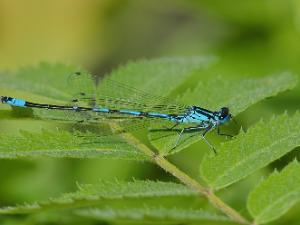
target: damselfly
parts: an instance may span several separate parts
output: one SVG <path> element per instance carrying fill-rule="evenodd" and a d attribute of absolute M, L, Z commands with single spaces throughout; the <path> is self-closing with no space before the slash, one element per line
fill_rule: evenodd
<path fill-rule="evenodd" d="M 165 130 L 172 130 L 179 125 L 188 125 L 180 129 L 176 142 L 174 143 L 173 150 L 177 147 L 180 142 L 182 135 L 187 132 L 198 132 L 203 140 L 209 145 L 212 150 L 216 153 L 215 147 L 206 139 L 206 134 L 212 130 L 217 129 L 217 134 L 221 135 L 230 136 L 230 135 L 220 133 L 220 126 L 227 123 L 231 120 L 232 116 L 229 111 L 229 107 L 223 107 L 216 111 L 207 110 L 198 106 L 186 106 L 166 105 L 158 104 L 156 101 L 151 104 L 147 104 L 140 102 L 124 99 L 120 96 L 119 98 L 111 97 L 105 95 L 101 96 L 101 90 L 98 98 L 91 94 L 80 92 L 80 97 L 72 100 L 73 105 L 61 105 L 40 103 L 36 103 L 17 98 L 6 96 L 1 96 L 1 102 L 17 107 L 37 108 L 41 109 L 71 111 L 75 113 L 87 113 L 93 119 L 109 119 L 117 117 L 125 119 L 139 118 L 145 120 L 150 119 L 170 121 L 173 125 Z M 82 101 L 95 101 L 94 106 L 87 106 L 77 105 Z M 144 100 L 149 97 L 145 92 L 136 90 L 137 95 L 141 95 L 140 99 Z M 114 82 L 116 87 L 116 92 L 121 85 L 126 89 L 130 89 L 129 86 Z M 75 74 L 80 75 L 80 72 Z"/>

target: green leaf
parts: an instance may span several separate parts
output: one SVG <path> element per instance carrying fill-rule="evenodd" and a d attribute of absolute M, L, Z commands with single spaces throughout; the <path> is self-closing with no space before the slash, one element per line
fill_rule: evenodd
<path fill-rule="evenodd" d="M 223 106 L 229 107 L 230 111 L 234 116 L 246 110 L 250 106 L 268 97 L 274 96 L 281 92 L 294 88 L 297 82 L 297 76 L 287 72 L 282 73 L 260 78 L 245 78 L 235 79 L 223 77 L 222 76 L 212 77 L 202 82 L 200 82 L 196 88 L 187 92 L 182 96 L 181 100 L 188 103 L 190 105 L 196 105 L 213 110 L 218 110 Z"/>
<path fill-rule="evenodd" d="M 280 92 L 293 88 L 297 82 L 297 77 L 289 73 L 280 74 L 262 78 L 251 78 L 229 79 L 220 76 L 216 77 L 211 77 L 199 82 L 198 86 L 193 90 L 189 90 L 179 99 L 187 105 L 195 105 L 212 110 L 218 110 L 224 106 L 229 107 L 230 111 L 234 116 L 248 108 L 250 106 L 260 101 L 265 98 L 276 95 Z M 180 129 L 176 131 L 170 131 L 150 132 L 149 136 L 151 143 L 165 155 L 176 153 L 194 143 L 201 140 L 200 134 L 192 137 L 190 133 L 183 135 L 179 144 L 174 150 L 173 148 L 177 141 Z M 167 124 L 166 122 L 165 127 L 172 127 L 172 124 Z"/>
<path fill-rule="evenodd" d="M 59 63 L 55 64 L 47 63 L 43 62 L 35 66 L 30 66 L 19 69 L 16 73 L 11 73 L 7 76 L 1 76 L 0 88 L 8 88 L 29 93 L 34 94 L 56 100 L 71 101 L 73 96 L 81 92 L 88 92 L 88 94 L 95 94 L 95 84 L 91 75 L 81 68 L 73 65 L 67 65 Z M 194 57 L 179 57 L 161 58 L 149 60 L 141 60 L 134 62 L 130 62 L 114 71 L 109 78 L 138 89 L 163 96 L 167 95 L 190 76 L 193 71 L 205 67 L 216 60 L 212 57 L 204 57 L 196 56 Z M 73 82 L 74 73 L 79 71 L 83 72 L 88 79 L 79 80 L 84 83 L 77 82 Z M 10 96 L 10 92 L 0 94 Z M 111 88 L 109 92 L 119 91 Z M 119 93 L 118 98 L 123 96 Z M 25 98 L 25 96 L 17 96 Z M 99 86 L 101 88 L 101 81 Z"/>
<path fill-rule="evenodd" d="M 299 202 L 300 198 L 300 164 L 295 160 L 280 172 L 276 171 L 272 174 L 265 180 L 260 183 L 250 194 L 248 200 L 247 206 L 251 214 L 254 218 L 256 224 L 260 224 L 267 223 L 273 220 L 277 219 L 289 210 L 295 203 Z"/>
<path fill-rule="evenodd" d="M 78 191 L 73 193 L 69 193 L 57 198 L 52 198 L 47 201 L 30 204 L 19 205 L 17 206 L 0 208 L 0 214 L 20 214 L 37 212 L 44 211 L 48 209 L 62 209 L 75 208 L 94 205 L 102 203 L 105 200 L 120 200 L 124 198 L 132 199 L 141 198 L 153 198 L 157 197 L 180 196 L 191 196 L 196 195 L 196 193 L 183 185 L 169 182 L 140 181 L 127 182 L 115 181 L 111 182 L 107 181 L 101 181 L 95 185 L 80 185 Z"/>
<path fill-rule="evenodd" d="M 279 116 L 273 117 L 270 121 L 266 122 L 261 121 L 251 128 L 245 134 L 243 131 L 231 141 L 226 142 L 218 148 L 218 155 L 206 155 L 203 159 L 200 168 L 202 178 L 214 189 L 221 189 L 249 175 L 255 171 L 266 166 L 273 161 L 281 157 L 296 147 L 300 145 L 300 113 L 298 112 L 293 115 L 284 114 Z"/>
<path fill-rule="evenodd" d="M 102 102 L 97 103 L 97 97 L 106 99 L 107 98 L 114 100 L 112 104 L 110 104 L 105 100 L 105 107 L 112 109 L 118 109 L 122 106 L 119 100 L 119 105 L 114 102 L 121 99 L 132 103 L 144 104 L 147 103 L 162 103 L 160 102 L 166 99 L 162 98 L 169 95 L 192 75 L 194 71 L 202 68 L 214 62 L 214 57 L 201 57 L 179 57 L 161 58 L 149 60 L 139 60 L 135 62 L 128 62 L 125 66 L 121 66 L 110 74 L 99 81 L 97 87 L 93 81 L 91 74 L 84 71 L 77 75 L 69 76 L 66 82 L 68 81 L 69 86 L 66 90 L 74 94 L 80 100 L 82 96 L 78 93 L 85 93 L 84 98 L 90 97 L 94 99 L 96 97 L 95 103 L 98 105 L 103 105 Z M 35 115 L 41 118 L 53 119 L 54 118 L 61 119 L 67 115 L 61 115 L 57 112 L 34 109 L 34 115 Z M 91 103 L 84 100 L 76 104 L 82 105 Z M 129 107 L 123 105 L 124 108 Z"/>
<path fill-rule="evenodd" d="M 173 208 L 175 207 L 169 208 L 160 206 L 154 207 L 153 206 L 149 207 L 144 205 L 144 206 L 137 208 L 129 208 L 131 207 L 123 208 L 114 208 L 110 207 L 102 208 L 98 208 L 79 210 L 78 209 L 77 214 L 85 217 L 90 218 L 101 220 L 116 221 L 120 220 L 121 221 L 130 221 L 151 222 L 160 221 L 178 223 L 183 222 L 185 223 L 190 222 L 213 221 L 230 221 L 227 217 L 213 213 L 202 210 L 191 209 Z"/>
<path fill-rule="evenodd" d="M 257 78 L 233 80 L 228 80 L 224 78 L 211 78 L 200 83 L 193 91 L 189 91 L 181 97 L 181 101 L 187 104 L 198 105 L 211 109 L 215 109 L 220 106 L 227 105 L 232 106 L 233 112 L 237 113 L 252 104 L 266 97 L 274 95 L 281 91 L 291 88 L 295 85 L 296 77 L 287 73 L 279 75 L 265 78 Z M 30 90 L 37 94 L 46 94 L 50 93 L 49 97 L 61 100 L 71 99 L 71 93 L 77 94 L 83 90 L 109 96 L 120 97 L 137 101 L 142 104 L 148 101 L 149 95 L 136 96 L 130 87 L 122 85 L 118 88 L 118 85 L 110 86 L 108 79 L 104 79 L 97 88 L 94 84 L 89 74 L 85 73 L 84 79 L 74 80 L 74 76 L 69 75 L 79 68 L 69 66 L 65 66 L 58 64 L 53 65 L 44 63 L 35 68 L 33 67 L 21 70 L 14 76 L 15 80 L 9 79 L 9 83 L 14 85 L 21 90 Z M 193 71 L 208 65 L 213 61 L 210 57 L 175 57 L 171 58 L 164 58 L 149 60 L 141 60 L 133 63 L 129 63 L 125 66 L 113 72 L 109 78 L 118 82 L 123 83 L 146 92 L 152 93 L 151 95 L 168 96 L 192 75 Z M 173 150 L 178 137 L 178 131 L 163 131 L 159 130 L 156 132 L 149 132 L 149 137 L 153 145 L 164 155 L 172 154 L 179 151 L 200 140 L 199 135 L 190 138 L 189 134 L 183 135 L 179 145 Z M 45 119 L 66 120 L 75 122 L 92 118 L 91 114 L 85 113 L 85 114 L 73 112 L 67 114 L 62 111 L 34 109 L 32 115 Z M 169 127 L 173 125 L 163 121 L 158 128 Z M 55 76 L 57 74 L 64 75 L 65 82 Z M 50 89 L 44 87 L 40 88 L 39 83 L 49 85 Z M 158 101 L 164 101 L 164 98 L 158 98 Z M 41 81 L 34 81 L 41 78 Z M 45 77 L 40 75 L 45 73 Z M 50 81 L 53 78 L 55 82 Z M 94 121 L 99 124 L 98 120 Z"/>
<path fill-rule="evenodd" d="M 21 131 L 19 136 L 0 135 L 0 158 L 6 158 L 13 159 L 11 158 L 30 157 L 40 156 L 61 157 L 92 158 L 92 157 L 111 158 L 115 158 L 131 160 L 150 160 L 136 148 L 128 144 L 122 139 L 116 136 L 106 136 L 102 137 L 89 132 L 82 133 L 80 132 L 71 133 L 66 131 L 58 130 L 55 132 L 51 132 L 43 130 L 41 133 L 34 133 Z"/>
<path fill-rule="evenodd" d="M 36 95 L 48 98 L 48 100 L 53 100 L 51 99 L 70 101 L 73 93 L 68 81 L 69 76 L 81 68 L 71 65 L 67 65 L 59 63 L 53 64 L 44 62 L 34 66 L 29 66 L 21 68 L 16 72 L 1 77 L 0 88 L 16 90 L 20 92 L 25 92 L 22 97 L 21 93 L 19 93 L 18 96 L 12 96 L 12 97 L 26 98 L 29 95 L 35 94 Z M 11 92 L 7 90 L 5 93 L 1 93 L 1 95 L 6 95 L 11 96 Z"/>
<path fill-rule="evenodd" d="M 120 82 L 122 84 L 126 84 L 137 89 L 152 95 L 162 96 L 166 97 L 192 75 L 194 71 L 204 68 L 216 61 L 215 57 L 199 56 L 194 56 L 192 57 L 169 57 L 147 60 L 141 60 L 134 62 L 130 62 L 125 65 L 120 67 L 115 71 L 112 72 L 108 77 L 113 80 Z M 119 92 L 121 91 L 116 88 L 115 90 L 110 89 L 110 94 L 116 93 L 119 97 L 123 97 Z M 99 87 L 101 90 L 101 81 Z"/>
<path fill-rule="evenodd" d="M 146 159 L 135 147 L 127 144 L 119 137 L 114 137 L 101 136 L 102 133 L 97 132 L 98 137 L 90 135 L 84 138 L 77 138 L 82 135 L 77 135 L 54 133 L 44 133 L 42 134 L 32 134 L 26 133 L 25 137 L 11 137 L 3 136 L 3 145 L 0 149 L 1 150 L 0 157 L 6 158 L 10 158 L 39 155 L 44 155 L 56 157 L 93 157 L 98 156 L 110 158 L 141 159 Z M 121 97 L 134 97 L 132 90 L 135 89 L 127 86 L 118 88 L 109 86 L 104 86 L 106 79 L 101 81 L 97 91 L 95 84 L 88 73 L 82 72 L 83 76 L 77 76 L 74 72 L 80 69 L 73 66 L 65 66 L 62 64 L 52 64 L 42 63 L 35 67 L 29 67 L 21 69 L 15 74 L 4 79 L 1 84 L 23 91 L 30 91 L 35 94 L 44 95 L 50 98 L 46 103 L 54 103 L 53 99 L 66 101 L 71 99 L 72 94 L 83 92 L 92 93 L 101 90 L 102 95 Z M 109 78 L 142 90 L 147 90 L 152 93 L 166 95 L 175 89 L 189 77 L 191 76 L 193 71 L 205 66 L 209 64 L 213 61 L 213 57 L 174 57 L 149 60 L 142 60 L 135 62 L 131 62 L 124 66 L 113 72 Z M 57 110 L 31 109 L 25 114 L 44 119 L 59 120 L 75 122 L 87 119 L 94 116 L 88 113 L 68 112 Z M 14 115 L 20 115 L 23 114 L 19 112 Z M 141 101 L 146 98 L 139 97 Z M 15 111 L 20 108 L 14 107 Z M 88 142 L 88 145 L 82 142 Z M 97 124 L 101 123 L 97 120 Z"/>
<path fill-rule="evenodd" d="M 99 98 L 109 98 L 115 100 L 123 99 L 132 103 L 142 104 L 151 102 L 160 103 L 164 100 L 161 96 L 166 97 L 188 79 L 193 73 L 195 71 L 209 65 L 214 61 L 214 57 L 201 57 L 179 57 L 161 58 L 149 60 L 139 60 L 135 62 L 128 62 L 125 66 L 121 66 L 103 79 L 99 81 L 96 87 L 91 81 L 91 74 L 83 72 L 80 76 L 72 76 L 69 80 L 70 85 L 73 89 L 73 93 L 78 93 L 83 92 L 90 97 L 95 98 L 96 96 Z M 117 109 L 121 106 L 114 102 L 108 107 Z M 48 114 L 52 114 L 48 112 L 43 114 L 38 110 L 40 118 L 46 118 Z M 106 100 L 105 104 L 106 108 L 108 103 Z M 98 105 L 102 105 L 101 101 Z"/>
<path fill-rule="evenodd" d="M 80 93 L 84 93 L 88 96 L 94 98 L 98 93 L 101 98 L 108 96 L 120 99 L 134 100 L 140 104 L 144 103 L 149 96 L 156 101 L 162 101 L 156 96 L 167 96 L 184 82 L 192 75 L 194 71 L 207 66 L 216 60 L 212 57 L 193 57 L 177 57 L 163 58 L 148 60 L 141 60 L 134 62 L 130 62 L 114 71 L 106 78 L 100 81 L 97 88 L 90 74 L 78 67 L 70 65 L 42 63 L 36 66 L 22 68 L 16 73 L 5 76 L 1 80 L 0 87 L 14 89 L 19 91 L 16 93 L 8 90 L 1 93 L 1 95 L 6 95 L 20 98 L 31 101 L 48 104 L 64 104 L 73 105 L 72 99 L 80 97 Z M 43 119 L 50 119 L 74 121 L 80 120 L 84 120 L 90 116 L 79 113 L 72 113 L 60 112 L 55 110 L 33 109 L 31 115 Z M 80 105 L 85 106 L 91 102 L 81 102 Z M 80 71 L 83 76 L 77 76 L 76 71 Z M 145 92 L 152 93 L 149 95 L 145 94 Z M 107 82 L 112 80 L 117 82 Z"/>

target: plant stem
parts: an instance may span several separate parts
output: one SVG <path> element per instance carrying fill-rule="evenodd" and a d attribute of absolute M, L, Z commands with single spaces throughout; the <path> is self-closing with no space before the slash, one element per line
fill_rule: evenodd
<path fill-rule="evenodd" d="M 220 210 L 229 217 L 233 220 L 239 223 L 244 224 L 250 224 L 250 222 L 249 222 L 236 211 L 224 202 L 214 194 L 212 190 L 209 189 L 204 187 L 195 180 L 179 169 L 173 164 L 168 161 L 162 156 L 157 155 L 157 156 L 153 158 L 157 165 L 158 165 L 166 171 L 170 173 L 175 177 L 180 180 L 180 181 L 194 190 L 208 198 L 208 199 L 214 206 L 215 207 Z"/>
<path fill-rule="evenodd" d="M 132 135 L 127 133 L 122 135 L 124 139 L 125 139 L 131 144 L 137 147 L 146 155 L 151 158 L 154 163 L 155 163 L 167 172 L 171 174 L 179 180 L 184 184 L 200 194 L 205 196 L 212 204 L 213 206 L 221 211 L 234 221 L 241 224 L 250 224 L 250 222 L 241 215 L 235 210 L 228 205 L 215 195 L 212 190 L 203 186 L 198 182 L 189 176 L 167 160 L 162 156 L 155 153 L 149 148 Z"/>

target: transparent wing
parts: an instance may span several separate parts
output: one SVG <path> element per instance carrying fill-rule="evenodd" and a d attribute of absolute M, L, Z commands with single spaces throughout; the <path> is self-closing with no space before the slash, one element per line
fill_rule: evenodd
<path fill-rule="evenodd" d="M 178 113 L 182 113 L 186 111 L 187 107 L 181 104 L 177 104 L 174 100 L 164 97 L 154 95 L 122 83 L 106 78 L 100 81 L 98 86 L 96 86 L 94 81 L 90 75 L 86 73 L 75 73 L 69 78 L 70 85 L 77 88 L 73 89 L 82 91 L 77 92 L 73 100 L 79 104 L 86 104 L 98 107 L 105 107 L 111 109 L 129 109 L 138 111 L 149 112 L 160 112 L 173 114 Z"/>
<path fill-rule="evenodd" d="M 68 83 L 75 97 L 66 105 L 72 106 L 93 107 L 102 107 L 119 110 L 122 109 L 132 110 L 146 112 L 152 112 L 174 114 L 179 114 L 185 112 L 187 108 L 185 106 L 172 103 L 173 104 L 165 104 L 163 103 L 175 102 L 167 98 L 156 96 L 118 82 L 108 79 L 103 79 L 97 87 L 96 80 L 87 73 L 75 73 L 69 76 Z M 90 111 L 77 111 L 39 110 L 40 114 L 43 114 L 43 118 L 47 117 L 53 119 L 69 121 L 82 124 L 83 123 L 94 124 L 97 126 L 101 127 L 102 132 L 98 133 L 103 136 L 106 129 L 102 128 L 107 124 L 113 123 L 118 125 L 119 129 L 118 132 L 130 132 L 149 127 L 158 126 L 166 122 L 164 119 L 156 118 L 147 118 L 114 113 L 101 113 Z M 171 123 L 169 127 L 173 125 Z"/>

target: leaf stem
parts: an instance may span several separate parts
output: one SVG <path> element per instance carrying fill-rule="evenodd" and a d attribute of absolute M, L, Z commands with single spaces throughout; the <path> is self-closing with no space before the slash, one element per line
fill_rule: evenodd
<path fill-rule="evenodd" d="M 212 204 L 213 206 L 221 211 L 234 221 L 241 224 L 252 224 L 234 209 L 232 208 L 215 195 L 211 189 L 205 187 L 182 171 L 173 164 L 167 160 L 161 155 L 157 154 L 141 142 L 131 134 L 126 133 L 121 136 L 125 139 L 131 144 L 137 147 L 147 156 L 151 158 L 153 162 L 159 166 L 167 172 L 171 174 L 179 180 L 184 184 L 194 190 L 200 194 L 205 196 Z"/>

